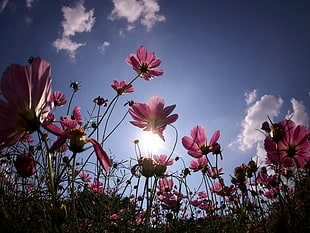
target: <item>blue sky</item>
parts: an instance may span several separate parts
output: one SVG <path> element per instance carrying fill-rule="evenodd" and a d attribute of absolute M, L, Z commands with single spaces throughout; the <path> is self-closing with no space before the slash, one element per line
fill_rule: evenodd
<path fill-rule="evenodd" d="M 293 114 L 293 118 L 297 123 L 309 126 L 310 92 L 309 77 L 310 1 L 257 1 L 161 0 L 54 0 L 0 0 L 0 69 L 2 73 L 10 63 L 26 64 L 28 56 L 40 56 L 52 64 L 53 89 L 62 91 L 69 96 L 70 92 L 69 85 L 71 81 L 78 81 L 82 83 L 81 89 L 74 101 L 74 105 L 81 106 L 83 115 L 93 107 L 92 100 L 98 96 L 113 99 L 114 91 L 110 88 L 113 78 L 131 80 L 136 74 L 125 62 L 125 58 L 142 44 L 162 59 L 161 68 L 165 71 L 164 75 L 147 82 L 141 78 L 134 83 L 135 93 L 123 96 L 113 118 L 117 122 L 125 112 L 124 103 L 132 99 L 138 102 L 146 102 L 152 96 L 164 97 L 167 105 L 177 104 L 175 112 L 179 114 L 179 119 L 174 125 L 178 128 L 179 140 L 175 155 L 181 156 L 187 162 L 192 159 L 181 145 L 181 137 L 189 134 L 190 130 L 198 124 L 206 127 L 209 139 L 215 130 L 220 129 L 221 135 L 220 142 L 222 146 L 224 158 L 222 165 L 226 174 L 231 174 L 234 167 L 256 155 L 263 156 L 262 145 L 263 136 L 257 130 L 269 115 L 276 122 Z M 141 131 L 128 123 L 129 116 L 125 122 L 106 143 L 105 148 L 118 160 L 134 157 L 133 140 L 141 138 Z M 165 147 L 170 147 L 174 139 L 173 129 L 167 128 L 165 133 L 167 140 Z M 157 153 L 170 153 L 161 147 Z"/>

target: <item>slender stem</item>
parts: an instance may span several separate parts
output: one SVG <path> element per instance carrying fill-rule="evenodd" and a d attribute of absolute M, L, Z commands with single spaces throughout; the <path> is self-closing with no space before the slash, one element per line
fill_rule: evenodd
<path fill-rule="evenodd" d="M 74 96 L 76 92 L 77 91 L 73 91 L 72 93 L 68 104 L 67 113 L 66 115 L 68 115 L 70 110 L 71 104 Z"/>
<path fill-rule="evenodd" d="M 73 152 L 72 158 L 73 156 L 72 173 L 71 188 L 71 192 L 72 216 L 72 223 L 71 221 L 72 227 L 72 232 L 76 232 L 77 231 L 79 232 L 78 222 L 76 209 L 75 196 L 75 180 L 76 172 L 75 174 L 76 161 L 76 157 L 77 153 L 75 152 Z"/>
<path fill-rule="evenodd" d="M 175 141 L 171 152 L 167 159 L 167 161 L 170 159 L 175 150 L 178 140 L 178 132 L 175 126 L 171 125 L 168 126 L 170 126 L 174 129 L 176 134 L 175 139 Z"/>

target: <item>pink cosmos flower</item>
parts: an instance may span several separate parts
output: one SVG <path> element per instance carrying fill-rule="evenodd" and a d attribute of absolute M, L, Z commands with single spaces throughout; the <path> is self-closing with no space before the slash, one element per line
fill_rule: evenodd
<path fill-rule="evenodd" d="M 115 78 L 113 81 L 113 85 L 112 83 L 111 86 L 119 95 L 122 95 L 124 93 L 129 93 L 134 92 L 134 87 L 133 89 L 132 84 L 130 84 L 128 85 L 125 80 L 123 80 L 119 83 Z"/>
<path fill-rule="evenodd" d="M 213 179 L 219 178 L 220 174 L 221 175 L 225 173 L 222 173 L 223 168 L 221 168 L 217 169 L 216 167 L 212 167 L 212 168 L 207 170 L 207 175 Z"/>
<path fill-rule="evenodd" d="M 230 187 L 223 185 L 219 182 L 216 182 L 213 187 L 210 188 L 210 190 L 218 195 L 223 196 L 229 196 L 236 191 L 235 188 L 231 185 Z"/>
<path fill-rule="evenodd" d="M 184 147 L 188 150 L 188 154 L 196 158 L 200 158 L 204 155 L 206 155 L 210 152 L 212 152 L 217 149 L 218 146 L 217 141 L 219 139 L 220 135 L 220 131 L 218 130 L 214 133 L 208 145 L 207 142 L 207 138 L 206 129 L 201 126 L 197 126 L 191 130 L 191 137 L 185 136 L 182 139 L 182 143 Z"/>
<path fill-rule="evenodd" d="M 126 62 L 133 67 L 133 68 L 137 73 L 138 74 L 146 80 L 148 81 L 152 79 L 154 77 L 163 75 L 163 70 L 159 69 L 154 69 L 159 66 L 162 60 L 156 57 L 155 56 L 154 52 L 147 52 L 146 48 L 144 46 L 140 46 L 138 49 L 136 54 L 131 54 L 126 58 Z"/>
<path fill-rule="evenodd" d="M 75 120 L 79 125 L 83 125 L 82 120 L 82 116 L 80 112 L 81 108 L 76 106 L 75 106 L 72 113 L 71 119 Z"/>
<path fill-rule="evenodd" d="M 161 139 L 165 141 L 163 134 L 163 132 L 166 126 L 176 121 L 179 115 L 176 114 L 168 115 L 175 109 L 176 105 L 172 105 L 170 106 L 164 107 L 164 99 L 159 97 L 153 97 L 148 100 L 148 104 L 136 103 L 131 107 L 129 108 L 129 112 L 135 121 L 129 121 L 134 125 L 140 128 L 142 128 L 146 131 L 151 131 L 155 134 L 158 134 Z"/>
<path fill-rule="evenodd" d="M 39 129 L 41 123 L 44 115 L 50 110 L 51 88 L 50 64 L 38 57 L 35 57 L 30 65 L 24 66 L 13 64 L 8 67 L 4 72 L 1 79 L 0 84 L 1 93 L 4 99 L 0 99 L 0 149 L 13 145 L 22 140 L 27 135 Z"/>
<path fill-rule="evenodd" d="M 182 195 L 179 195 L 179 194 L 175 192 L 176 193 L 169 192 L 165 192 L 161 195 L 157 196 L 157 197 L 162 203 L 161 205 L 163 209 L 169 209 L 177 211 L 180 209 L 182 199 L 183 199 Z"/>
<path fill-rule="evenodd" d="M 265 138 L 264 145 L 266 152 L 267 152 L 268 162 L 276 165 L 280 164 L 285 167 L 291 167 L 295 166 L 298 168 L 303 168 L 309 160 L 310 156 L 310 145 L 308 137 L 309 137 L 309 131 L 305 126 L 301 125 L 296 126 L 292 120 L 285 120 L 278 123 L 282 127 L 281 136 L 278 141 L 274 141 L 272 137 L 268 136 Z"/>
<path fill-rule="evenodd" d="M 162 178 L 164 179 L 159 180 L 157 188 L 158 188 L 160 192 L 170 192 L 172 190 L 173 186 L 173 184 L 174 184 L 172 179 Z"/>
<path fill-rule="evenodd" d="M 109 218 L 109 219 L 114 220 L 116 220 L 120 218 L 121 217 L 117 214 L 112 214 Z"/>
<path fill-rule="evenodd" d="M 99 143 L 95 139 L 89 138 L 85 138 L 86 133 L 83 129 L 78 126 L 79 122 L 76 120 L 69 118 L 71 117 L 65 116 L 67 117 L 61 118 L 60 122 L 63 128 L 63 130 L 56 125 L 47 121 L 42 125 L 46 130 L 60 137 L 53 143 L 50 149 L 51 154 L 52 153 L 63 146 L 69 138 L 70 142 L 69 149 L 74 152 L 80 153 L 80 152 L 84 151 L 84 145 L 89 142 L 93 145 L 94 150 L 98 160 L 106 172 L 108 172 L 110 167 L 112 166 L 111 162 L 108 156 Z M 80 117 L 77 118 L 80 119 Z"/>
<path fill-rule="evenodd" d="M 94 178 L 94 183 L 89 185 L 89 189 L 94 192 L 96 193 L 103 194 L 104 191 L 103 184 L 102 182 L 99 182 L 97 178 Z"/>
<path fill-rule="evenodd" d="M 65 94 L 64 94 L 59 91 L 57 91 L 53 93 L 51 97 L 51 101 L 54 107 L 60 107 L 66 104 L 67 102 Z"/>
<path fill-rule="evenodd" d="M 200 171 L 200 170 L 204 173 L 206 172 L 208 164 L 208 160 L 207 160 L 206 156 L 202 156 L 202 157 L 195 160 L 190 161 L 190 165 L 189 168 L 193 170 L 195 172 Z"/>
<path fill-rule="evenodd" d="M 165 165 L 168 166 L 173 165 L 173 161 L 174 159 L 172 158 L 168 159 L 168 156 L 164 154 L 163 154 L 159 156 L 157 155 L 153 155 L 153 157 L 154 161 L 158 163 L 159 164 Z"/>
<path fill-rule="evenodd" d="M 82 173 L 79 173 L 79 175 L 81 178 L 83 182 L 90 182 L 92 178 L 90 177 L 88 173 L 84 172 L 80 172 Z"/>
<path fill-rule="evenodd" d="M 26 178 L 31 176 L 37 172 L 37 171 L 35 168 L 36 163 L 33 157 L 23 154 L 19 155 L 18 154 L 16 161 L 15 159 L 14 164 L 18 173 L 21 177 Z"/>

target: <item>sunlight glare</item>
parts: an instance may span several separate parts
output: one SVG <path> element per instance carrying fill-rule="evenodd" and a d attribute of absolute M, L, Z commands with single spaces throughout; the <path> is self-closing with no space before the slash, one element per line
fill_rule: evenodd
<path fill-rule="evenodd" d="M 153 134 L 152 132 L 143 132 L 142 138 L 140 142 L 142 144 L 139 144 L 149 152 L 154 153 L 158 150 L 158 148 L 162 147 L 162 144 L 163 142 L 157 134 Z"/>

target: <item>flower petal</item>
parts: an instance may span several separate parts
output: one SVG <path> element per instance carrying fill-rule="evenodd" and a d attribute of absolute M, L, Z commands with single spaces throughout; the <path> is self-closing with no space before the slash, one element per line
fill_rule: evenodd
<path fill-rule="evenodd" d="M 112 166 L 111 162 L 108 156 L 105 151 L 104 151 L 102 147 L 95 139 L 89 138 L 86 140 L 91 143 L 93 145 L 97 158 L 102 166 L 106 172 L 108 172 L 110 167 Z"/>

